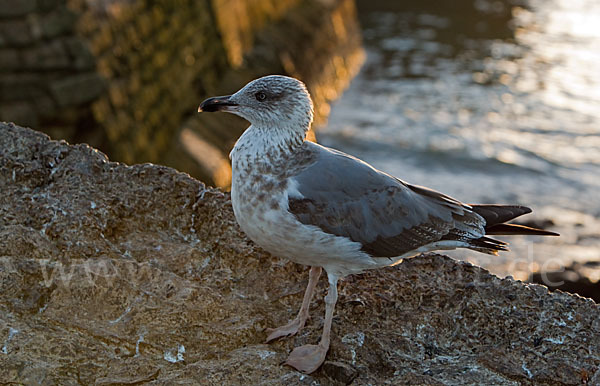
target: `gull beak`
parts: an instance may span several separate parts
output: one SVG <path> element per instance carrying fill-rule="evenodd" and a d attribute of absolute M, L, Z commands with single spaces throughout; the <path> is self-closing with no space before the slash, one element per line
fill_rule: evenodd
<path fill-rule="evenodd" d="M 210 98 L 207 99 L 201 103 L 198 109 L 198 112 L 208 112 L 227 111 L 231 111 L 230 107 L 238 106 L 237 103 L 232 102 L 230 94 L 229 96 L 222 96 Z"/>

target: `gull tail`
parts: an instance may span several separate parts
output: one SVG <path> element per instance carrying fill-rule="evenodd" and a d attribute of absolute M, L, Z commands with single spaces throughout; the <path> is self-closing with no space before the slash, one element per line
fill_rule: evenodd
<path fill-rule="evenodd" d="M 531 235 L 554 236 L 559 236 L 558 233 L 532 227 L 514 224 L 507 224 L 506 222 L 520 216 L 531 212 L 532 210 L 528 207 L 513 205 L 471 205 L 474 211 L 484 218 L 486 222 L 485 228 L 485 235 Z M 498 251 L 508 251 L 508 244 L 504 242 L 487 237 L 482 237 L 478 239 L 469 240 L 469 248 L 485 253 L 493 255 L 498 255 Z"/>
<path fill-rule="evenodd" d="M 473 211 L 477 213 L 486 220 L 485 231 L 486 235 L 530 235 L 559 236 L 557 233 L 537 228 L 514 224 L 507 224 L 506 222 L 525 214 L 533 212 L 530 208 L 524 206 L 512 205 L 472 205 Z"/>

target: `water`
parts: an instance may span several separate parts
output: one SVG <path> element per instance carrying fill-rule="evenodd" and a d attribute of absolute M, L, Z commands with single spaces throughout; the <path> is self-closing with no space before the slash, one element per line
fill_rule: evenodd
<path fill-rule="evenodd" d="M 595 0 L 450 1 L 390 2 L 379 0 L 359 0 L 358 5 L 367 59 L 362 71 L 339 101 L 333 106 L 328 126 L 319 132 L 319 142 L 357 156 L 385 171 L 409 182 L 434 188 L 466 202 L 489 203 L 517 203 L 532 207 L 535 212 L 522 220 L 533 220 L 561 233 L 559 238 L 513 236 L 504 239 L 511 242 L 512 253 L 505 253 L 499 258 L 462 251 L 453 255 L 486 267 L 496 274 L 526 279 L 531 270 L 555 270 L 574 261 L 600 261 L 600 3 Z"/>

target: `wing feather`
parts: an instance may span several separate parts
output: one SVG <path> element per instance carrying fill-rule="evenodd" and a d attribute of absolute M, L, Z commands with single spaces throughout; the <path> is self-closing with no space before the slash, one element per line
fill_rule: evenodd
<path fill-rule="evenodd" d="M 289 210 L 303 223 L 317 226 L 325 232 L 349 238 L 362 244 L 365 252 L 378 257 L 390 257 L 399 256 L 423 246 L 449 237 L 453 234 L 471 234 L 476 237 L 483 236 L 484 219 L 472 211 L 471 207 L 450 197 L 426 188 L 411 185 L 382 172 L 351 156 L 307 141 L 304 146 L 312 153 L 311 162 L 292 176 L 296 194 L 289 197 Z"/>

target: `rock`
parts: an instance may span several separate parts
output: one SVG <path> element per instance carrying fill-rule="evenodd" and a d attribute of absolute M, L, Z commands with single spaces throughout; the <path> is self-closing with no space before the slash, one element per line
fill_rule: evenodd
<path fill-rule="evenodd" d="M 23 64 L 24 69 L 43 70 L 49 70 L 68 69 L 70 65 L 70 62 L 68 54 L 62 43 L 58 39 L 23 50 L 22 52 Z"/>
<path fill-rule="evenodd" d="M 322 368 L 323 373 L 325 374 L 333 380 L 348 385 L 352 383 L 354 379 L 358 376 L 357 370 L 345 363 L 332 361 L 327 361 L 323 363 Z"/>
<path fill-rule="evenodd" d="M 551 290 L 559 290 L 571 293 L 575 293 L 585 297 L 589 297 L 595 301 L 600 303 L 600 282 L 598 279 L 600 276 L 600 263 L 596 261 L 583 262 L 575 262 L 559 271 L 548 271 L 536 272 L 531 275 L 528 281 L 535 283 L 548 285 Z"/>
<path fill-rule="evenodd" d="M 54 9 L 62 3 L 64 4 L 65 0 L 37 0 L 37 6 L 40 12 L 46 12 L 50 11 Z"/>
<path fill-rule="evenodd" d="M 71 11 L 66 7 L 58 7 L 57 9 L 37 18 L 32 18 L 31 21 L 36 31 L 38 31 L 39 35 L 44 38 L 50 39 L 60 35 L 72 33 L 77 18 L 76 14 Z"/>
<path fill-rule="evenodd" d="M 35 10 L 36 4 L 36 0 L 0 0 L 0 18 L 7 17 L 12 17 L 24 15 L 31 12 Z"/>
<path fill-rule="evenodd" d="M 318 342 L 323 320 L 326 282 L 320 282 L 307 327 L 298 336 L 264 345 L 265 329 L 288 321 L 297 311 L 307 279 L 307 269 L 270 256 L 244 237 L 234 219 L 228 194 L 208 187 L 184 174 L 166 167 L 148 164 L 130 166 L 109 162 L 105 155 L 86 145 L 74 145 L 50 140 L 43 134 L 9 124 L 0 124 L 0 376 L 2 383 L 93 384 L 173 383 L 240 384 L 326 384 L 348 382 L 356 370 L 355 384 L 577 384 L 598 379 L 597 369 L 600 362 L 600 311 L 593 301 L 561 292 L 549 293 L 546 287 L 497 278 L 485 270 L 441 255 L 427 255 L 407 260 L 397 266 L 348 277 L 340 285 L 331 349 L 325 366 L 308 377 L 280 364 L 295 345 Z"/>
<path fill-rule="evenodd" d="M 90 70 L 94 68 L 95 64 L 95 59 L 90 50 L 88 46 L 82 38 L 76 37 L 68 38 L 64 40 L 65 44 L 73 62 L 74 67 L 77 69 Z"/>
<path fill-rule="evenodd" d="M 39 98 L 46 94 L 43 85 L 45 80 L 43 75 L 33 74 L 2 74 L 0 77 L 0 99 L 4 101 L 26 100 L 35 102 Z M 4 120 L 11 121 L 13 120 L 1 117 Z M 0 59 L 2 54 L 0 51 Z"/>
<path fill-rule="evenodd" d="M 0 49 L 0 70 L 13 70 L 19 68 L 20 64 L 19 60 L 18 51 L 13 49 Z"/>
<path fill-rule="evenodd" d="M 24 21 L 16 20 L 9 20 L 5 21 L 0 21 L 0 35 L 3 36 L 5 42 L 13 47 L 18 46 L 24 46 L 29 44 L 33 42 L 33 38 L 28 24 Z"/>
<path fill-rule="evenodd" d="M 52 83 L 50 86 L 52 93 L 59 105 L 64 106 L 81 104 L 92 101 L 94 99 L 104 91 L 106 84 L 104 79 L 99 74 L 92 72 L 88 73 L 79 74 L 69 77 L 60 79 Z"/>

